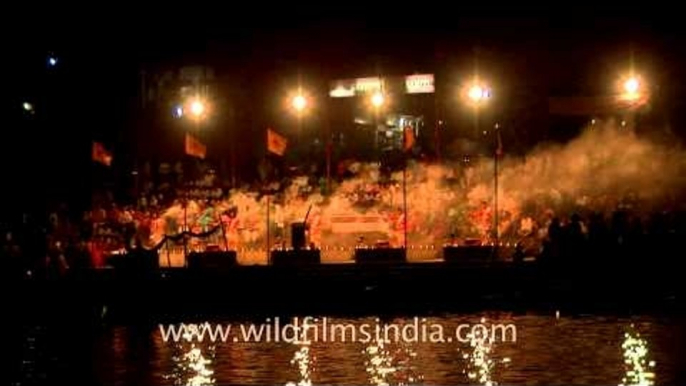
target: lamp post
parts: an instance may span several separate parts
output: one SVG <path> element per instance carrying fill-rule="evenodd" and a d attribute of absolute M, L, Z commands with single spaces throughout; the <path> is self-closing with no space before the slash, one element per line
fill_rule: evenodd
<path fill-rule="evenodd" d="M 475 78 L 466 88 L 464 92 L 466 100 L 474 110 L 474 123 L 477 136 L 480 131 L 480 125 L 479 114 L 482 107 L 484 107 L 491 97 L 491 89 L 487 84 L 477 78 Z M 498 202 L 499 196 L 498 189 L 499 167 L 500 139 L 499 126 L 497 123 L 494 128 L 494 142 L 496 147 L 493 154 L 494 160 L 494 168 L 493 172 L 494 180 L 493 203 L 493 222 L 494 256 L 497 256 L 497 249 L 499 245 L 499 233 L 498 229 L 499 223 L 499 211 Z"/>
<path fill-rule="evenodd" d="M 304 113 L 306 108 L 308 107 L 309 103 L 308 99 L 302 94 L 302 91 L 298 91 L 298 93 L 294 96 L 292 98 L 290 103 L 295 115 L 296 115 L 298 123 L 298 133 L 300 136 L 302 129 L 302 117 Z"/>
<path fill-rule="evenodd" d="M 189 110 L 189 118 L 193 121 L 195 132 L 199 132 L 200 121 L 205 118 L 207 109 L 207 104 L 201 99 L 198 96 L 188 102 Z M 188 262 L 188 237 L 189 230 L 187 220 L 187 209 L 190 199 L 189 186 L 185 186 L 184 218 L 184 232 L 183 236 L 184 250 L 184 258 L 186 265 Z M 223 223 L 222 225 L 222 232 L 223 230 Z"/>
<path fill-rule="evenodd" d="M 629 127 L 633 127 L 635 123 L 636 110 L 642 105 L 647 102 L 649 96 L 646 85 L 643 78 L 632 70 L 629 74 L 620 79 L 618 87 L 618 95 L 617 97 L 622 105 L 622 109 L 628 109 L 628 119 Z M 622 119 L 622 126 L 626 126 L 626 121 Z"/>
<path fill-rule="evenodd" d="M 379 112 L 385 103 L 385 98 L 384 94 L 380 91 L 375 91 L 372 95 L 370 99 L 371 104 L 374 110 L 374 138 L 375 150 L 379 149 L 378 148 L 378 130 L 379 116 Z"/>

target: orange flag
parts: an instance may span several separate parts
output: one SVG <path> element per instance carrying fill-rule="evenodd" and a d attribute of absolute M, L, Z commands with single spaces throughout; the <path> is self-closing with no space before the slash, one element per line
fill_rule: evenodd
<path fill-rule="evenodd" d="M 288 142 L 286 138 L 275 131 L 268 128 L 267 131 L 267 150 L 272 153 L 282 156 L 284 155 L 287 147 Z"/>
<path fill-rule="evenodd" d="M 202 159 L 204 159 L 206 155 L 206 146 L 196 138 L 190 134 L 186 132 L 185 141 L 185 154 Z"/>
<path fill-rule="evenodd" d="M 100 163 L 106 166 L 110 166 L 112 161 L 112 154 L 105 149 L 104 145 L 98 142 L 92 142 L 92 160 Z"/>
<path fill-rule="evenodd" d="M 413 129 L 410 127 L 404 129 L 404 144 L 403 149 L 406 151 L 411 150 L 414 145 L 415 141 L 415 137 Z"/>

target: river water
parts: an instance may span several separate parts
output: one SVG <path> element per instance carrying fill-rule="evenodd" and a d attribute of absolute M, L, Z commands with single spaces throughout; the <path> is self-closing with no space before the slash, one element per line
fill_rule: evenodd
<path fill-rule="evenodd" d="M 264 335 L 261 342 L 199 342 L 186 339 L 166 342 L 157 324 L 133 325 L 104 325 L 85 329 L 70 323 L 55 325 L 25 325 L 12 333 L 7 348 L 15 363 L 14 384 L 42 384 L 83 383 L 109 385 L 121 385 L 326 384 L 483 384 L 559 385 L 684 384 L 686 364 L 686 325 L 680 317 L 567 315 L 563 312 L 531 313 L 484 312 L 480 313 L 430 315 L 385 318 L 367 317 L 326 317 L 329 325 L 349 326 L 357 332 L 358 342 L 351 342 L 352 334 L 342 343 L 342 335 L 335 336 L 320 332 L 308 342 L 267 342 Z M 481 339 L 471 329 L 475 324 L 490 327 L 498 325 L 516 327 L 516 337 L 490 335 Z M 266 323 L 263 319 L 246 320 L 237 319 L 209 321 L 232 326 L 232 334 L 238 334 L 237 326 Z M 376 327 L 398 326 L 401 335 L 389 328 L 386 343 L 375 335 Z M 461 325 L 470 325 L 470 330 L 461 330 L 460 341 L 447 342 Z M 412 327 L 404 337 L 401 327 L 416 324 L 421 336 L 413 336 Z M 370 336 L 360 336 L 361 326 L 369 325 Z M 437 342 L 438 325 L 444 330 L 443 343 Z M 282 324 L 296 321 L 292 316 L 280 318 Z M 325 316 L 316 316 L 320 326 Z"/>

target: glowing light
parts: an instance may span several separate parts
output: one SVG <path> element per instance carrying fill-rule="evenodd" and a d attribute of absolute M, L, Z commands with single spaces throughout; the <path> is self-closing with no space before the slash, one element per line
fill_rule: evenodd
<path fill-rule="evenodd" d="M 385 98 L 383 94 L 380 92 L 376 92 L 372 95 L 371 100 L 371 102 L 374 107 L 377 108 L 381 107 L 385 102 Z"/>
<path fill-rule="evenodd" d="M 475 331 L 469 334 L 471 353 L 462 356 L 469 361 L 468 369 L 462 370 L 472 382 L 477 382 L 480 384 L 490 386 L 497 384 L 492 378 L 492 374 L 495 364 L 491 357 L 491 353 L 493 349 L 493 344 L 492 337 L 486 336 L 482 336 Z M 508 357 L 508 363 L 510 361 Z"/>
<path fill-rule="evenodd" d="M 184 359 L 189 363 L 187 365 L 192 374 L 187 381 L 186 385 L 196 386 L 216 384 L 212 376 L 214 372 L 207 367 L 212 361 L 203 357 L 202 352 L 199 348 L 194 347 L 184 355 Z"/>
<path fill-rule="evenodd" d="M 620 86 L 620 99 L 630 102 L 634 102 L 640 100 L 645 95 L 644 88 L 645 88 L 643 82 L 639 76 L 635 75 L 630 75 L 622 80 Z"/>
<path fill-rule="evenodd" d="M 472 102 L 477 103 L 481 103 L 485 101 L 490 98 L 490 90 L 485 86 L 478 84 L 474 84 L 469 88 L 467 92 L 467 96 Z"/>
<path fill-rule="evenodd" d="M 296 345 L 300 346 L 298 350 L 294 352 L 293 357 L 290 361 L 291 365 L 296 365 L 299 373 L 299 379 L 297 383 L 288 381 L 287 386 L 312 386 L 311 376 L 313 364 L 316 358 L 313 357 L 311 353 L 309 336 L 304 332 L 303 332 L 302 339 L 298 339 L 295 343 Z M 306 322 L 302 325 L 303 331 L 307 330 L 309 325 L 306 318 Z"/>
<path fill-rule="evenodd" d="M 193 343 L 194 338 L 198 338 L 199 328 L 200 325 L 194 324 L 185 324 L 185 331 L 179 343 L 177 342 L 176 351 L 172 357 L 174 366 L 170 374 L 163 376 L 170 380 L 176 385 L 205 386 L 208 385 L 214 385 L 217 381 L 213 378 L 214 372 L 211 368 L 214 355 L 214 347 L 211 346 L 206 348 L 209 352 L 205 355 L 202 348 Z"/>
<path fill-rule="evenodd" d="M 639 91 L 640 84 L 638 79 L 634 77 L 631 77 L 625 81 L 623 85 L 624 89 L 624 91 L 628 94 L 635 94 Z"/>
<path fill-rule="evenodd" d="M 195 100 L 191 102 L 190 107 L 190 111 L 192 115 L 196 117 L 200 117 L 204 113 L 206 109 L 205 105 L 202 101 L 198 100 Z"/>
<path fill-rule="evenodd" d="M 58 62 L 58 58 L 54 57 L 55 56 L 51 56 L 49 57 L 48 58 L 48 65 L 52 67 L 56 66 Z"/>
<path fill-rule="evenodd" d="M 619 386 L 629 385 L 648 386 L 654 385 L 655 381 L 655 373 L 649 369 L 655 367 L 655 361 L 648 361 L 647 359 L 649 352 L 646 340 L 637 332 L 630 331 L 625 333 L 622 345 L 626 373 Z"/>
<path fill-rule="evenodd" d="M 184 114 L 184 111 L 182 106 L 180 105 L 176 106 L 175 106 L 173 110 L 173 116 L 177 118 L 181 118 Z"/>
<path fill-rule="evenodd" d="M 307 107 L 307 99 L 302 95 L 296 95 L 292 100 L 292 106 L 295 110 L 299 112 L 303 110 Z"/>
<path fill-rule="evenodd" d="M 369 359 L 366 363 L 366 370 L 369 376 L 370 383 L 374 385 L 386 385 L 390 384 L 389 380 L 389 376 L 397 371 L 397 370 L 393 364 L 393 357 L 388 349 L 384 348 L 384 340 L 378 340 L 364 350 L 369 357 Z"/>

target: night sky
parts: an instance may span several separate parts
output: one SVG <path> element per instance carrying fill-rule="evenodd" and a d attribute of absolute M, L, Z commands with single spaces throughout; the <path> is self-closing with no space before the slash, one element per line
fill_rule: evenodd
<path fill-rule="evenodd" d="M 641 9 L 620 8 L 560 10 L 512 7 L 494 10 L 466 8 L 440 10 L 426 4 L 355 7 L 321 10 L 255 4 L 251 10 L 242 10 L 227 2 L 225 8 L 198 6 L 193 10 L 165 4 L 159 8 L 83 9 L 85 16 L 76 16 L 77 8 L 59 8 L 43 12 L 27 9 L 10 12 L 2 28 L 4 79 L 2 113 L 5 118 L 3 164 L 12 199 L 29 206 L 66 196 L 86 200 L 90 173 L 90 143 L 94 138 L 114 147 L 125 145 L 137 112 L 141 69 L 152 71 L 189 64 L 206 64 L 231 85 L 232 105 L 247 139 L 257 139 L 264 128 L 280 114 L 273 101 L 281 97 L 285 88 L 299 78 L 323 94 L 328 80 L 373 75 L 377 73 L 399 75 L 417 72 L 434 72 L 444 84 L 456 83 L 473 69 L 475 54 L 481 71 L 491 78 L 508 104 L 500 107 L 522 126 L 541 124 L 529 111 L 540 107 L 549 96 L 594 95 L 604 92 L 615 75 L 627 69 L 631 59 L 659 90 L 656 102 L 677 133 L 682 133 L 684 94 L 685 34 L 678 16 L 656 15 Z M 22 102 L 30 101 L 36 109 L 31 115 L 22 110 Z M 60 60 L 54 68 L 47 67 L 47 57 L 52 54 Z M 450 111 L 450 100 L 444 102 Z"/>

